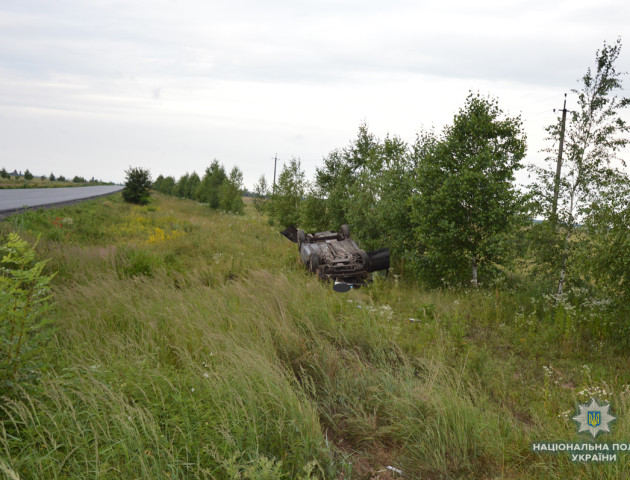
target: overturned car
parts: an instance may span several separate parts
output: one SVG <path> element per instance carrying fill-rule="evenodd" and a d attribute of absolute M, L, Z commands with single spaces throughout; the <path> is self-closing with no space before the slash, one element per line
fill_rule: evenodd
<path fill-rule="evenodd" d="M 291 225 L 280 233 L 297 244 L 301 259 L 306 267 L 320 278 L 334 282 L 333 288 L 340 293 L 369 283 L 369 273 L 380 270 L 388 270 L 390 265 L 389 248 L 384 248 L 369 252 L 360 249 L 350 237 L 350 230 L 348 225 L 342 225 L 340 232 L 327 231 L 308 234 Z"/>

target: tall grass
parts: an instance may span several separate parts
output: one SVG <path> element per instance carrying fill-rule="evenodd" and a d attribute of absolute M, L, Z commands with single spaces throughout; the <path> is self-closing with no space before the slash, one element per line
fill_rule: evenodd
<path fill-rule="evenodd" d="M 539 302 L 510 291 L 425 291 L 392 278 L 376 277 L 374 285 L 341 296 L 308 274 L 299 263 L 295 246 L 271 229 L 261 217 L 220 215 L 192 202 L 159 196 L 146 208 L 122 204 L 117 196 L 43 214 L 72 219 L 58 239 L 50 233 L 62 229 L 31 214 L 5 222 L 4 229 L 16 229 L 27 239 L 41 233 L 39 255 L 51 259 L 47 268 L 59 271 L 54 288 L 56 332 L 43 359 L 54 367 L 46 373 L 35 391 L 24 392 L 0 406 L 0 469 L 7 478 L 255 478 L 388 478 L 387 465 L 402 469 L 405 478 L 622 478 L 630 473 L 625 454 L 614 465 L 574 465 L 567 456 L 533 454 L 530 445 L 534 441 L 589 441 L 577 437 L 575 423 L 561 414 L 587 399 L 582 390 L 607 385 L 607 397 L 619 419 L 604 441 L 627 441 L 630 431 L 628 358 L 573 337 L 570 330 L 547 317 Z M 93 222 L 96 235 L 84 227 Z"/>

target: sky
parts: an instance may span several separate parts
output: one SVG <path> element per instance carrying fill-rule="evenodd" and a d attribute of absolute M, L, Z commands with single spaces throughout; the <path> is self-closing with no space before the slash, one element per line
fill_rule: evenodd
<path fill-rule="evenodd" d="M 330 151 L 350 145 L 363 121 L 376 136 L 396 135 L 411 144 L 422 129 L 441 129 L 452 121 L 470 91 L 494 97 L 507 116 L 521 115 L 528 140 L 527 162 L 538 163 L 544 156 L 545 126 L 554 123 L 567 92 L 569 110 L 576 104 L 575 88 L 605 42 L 630 41 L 630 2 L 623 0 L 519 1 L 421 1 L 185 0 L 0 0 L 0 168 L 29 170 L 36 175 L 64 175 L 123 182 L 128 167 L 148 168 L 153 177 L 204 171 L 215 158 L 228 170 L 237 165 L 244 173 L 244 186 L 250 189 L 262 174 L 271 182 L 276 154 L 279 166 L 296 156 L 310 179 Z M 630 45 L 622 47 L 617 70 L 630 71 Z"/>

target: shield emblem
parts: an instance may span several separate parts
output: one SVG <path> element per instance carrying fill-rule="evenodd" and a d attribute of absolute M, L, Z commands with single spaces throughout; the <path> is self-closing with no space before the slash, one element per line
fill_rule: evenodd
<path fill-rule="evenodd" d="M 589 411 L 588 414 L 588 424 L 592 427 L 596 427 L 600 425 L 601 421 L 601 416 L 599 411 Z"/>

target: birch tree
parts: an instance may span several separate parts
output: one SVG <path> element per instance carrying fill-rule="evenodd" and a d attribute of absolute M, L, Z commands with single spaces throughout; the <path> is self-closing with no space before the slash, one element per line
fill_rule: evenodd
<path fill-rule="evenodd" d="M 625 177 L 619 169 L 626 164 L 617 154 L 628 144 L 628 125 L 620 114 L 630 103 L 630 99 L 620 96 L 622 74 L 615 67 L 622 45 L 620 38 L 614 44 L 604 43 L 602 49 L 596 52 L 594 69 L 589 67 L 583 77 L 580 90 L 573 89 L 572 93 L 577 96 L 577 108 L 571 111 L 564 140 L 565 150 L 559 187 L 557 222 L 553 219 L 561 238 L 557 255 L 558 261 L 557 294 L 563 293 L 571 256 L 572 242 L 578 224 L 585 221 L 593 205 L 604 201 L 611 189 L 616 189 L 620 178 Z M 533 190 L 538 199 L 541 213 L 551 221 L 551 206 L 556 168 L 557 146 L 549 150 L 550 156 L 546 159 L 547 167 L 536 169 L 538 181 Z M 561 125 L 557 123 L 547 129 L 554 144 L 559 145 Z"/>
<path fill-rule="evenodd" d="M 475 288 L 480 280 L 479 269 L 501 261 L 504 236 L 511 230 L 520 210 L 519 197 L 514 185 L 514 173 L 519 169 L 526 150 L 526 141 L 520 117 L 506 117 L 494 99 L 470 94 L 465 105 L 455 117 L 452 126 L 447 126 L 440 138 L 425 137 L 422 146 L 415 148 L 423 153 L 418 160 L 416 194 L 412 200 L 412 214 L 416 223 L 417 241 L 437 283 L 465 283 L 465 277 Z"/>

